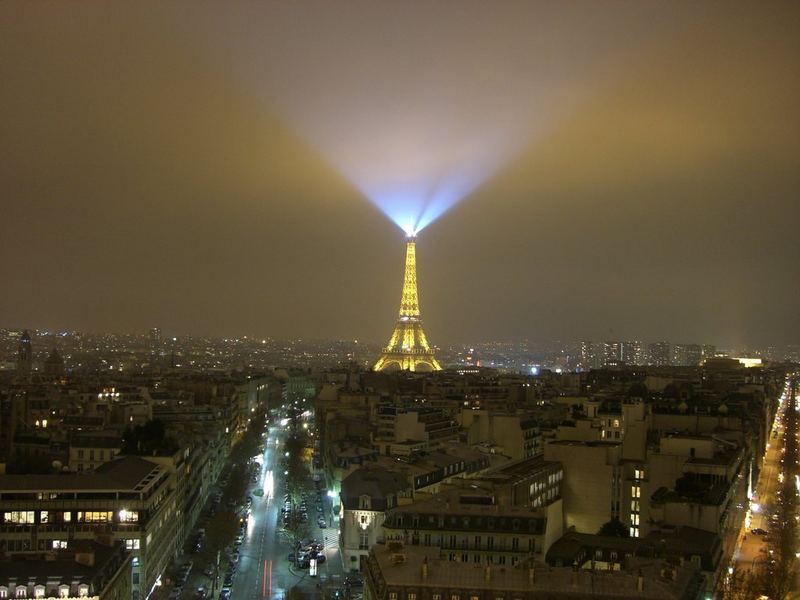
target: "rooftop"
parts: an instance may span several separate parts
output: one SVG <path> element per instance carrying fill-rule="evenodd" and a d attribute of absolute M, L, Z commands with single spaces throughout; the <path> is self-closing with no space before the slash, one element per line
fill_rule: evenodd
<path fill-rule="evenodd" d="M 84 474 L 65 473 L 27 475 L 0 475 L 0 493 L 47 490 L 58 491 L 107 491 L 128 490 L 143 491 L 164 470 L 159 465 L 137 456 L 126 456 L 105 463 L 92 472 Z"/>
<path fill-rule="evenodd" d="M 497 592 L 537 592 L 551 598 L 567 597 L 617 598 L 672 599 L 683 598 L 690 589 L 698 588 L 701 581 L 696 569 L 688 565 L 676 568 L 673 580 L 662 576 L 662 569 L 667 565 L 660 561 L 650 561 L 641 565 L 643 584 L 641 591 L 637 589 L 637 574 L 617 571 L 573 571 L 572 567 L 558 568 L 535 564 L 532 575 L 528 568 L 512 567 L 489 567 L 438 559 L 438 549 L 390 544 L 373 546 L 368 566 L 368 574 L 384 580 L 388 588 L 406 587 L 443 589 L 478 590 Z M 427 574 L 423 574 L 423 564 L 426 565 Z M 379 592 L 375 597 L 382 598 Z"/>

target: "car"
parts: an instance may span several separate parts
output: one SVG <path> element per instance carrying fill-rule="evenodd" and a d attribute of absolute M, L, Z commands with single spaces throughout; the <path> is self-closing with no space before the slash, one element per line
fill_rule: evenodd
<path fill-rule="evenodd" d="M 228 588 L 224 587 L 220 592 L 218 598 L 218 600 L 229 600 L 230 596 L 230 588 Z"/>
<path fill-rule="evenodd" d="M 206 588 L 201 586 L 202 587 L 197 588 L 195 596 L 198 600 L 205 600 L 208 596 L 208 592 Z"/>
<path fill-rule="evenodd" d="M 352 574 L 345 577 L 345 585 L 352 587 L 359 587 L 363 586 L 363 580 L 360 574 Z"/>
<path fill-rule="evenodd" d="M 756 535 L 767 535 L 768 533 L 767 531 L 761 528 L 755 528 L 751 530 L 751 534 L 752 533 Z"/>
<path fill-rule="evenodd" d="M 318 565 L 325 563 L 326 559 L 326 558 L 325 554 L 321 553 L 315 553 L 312 558 L 316 560 Z"/>

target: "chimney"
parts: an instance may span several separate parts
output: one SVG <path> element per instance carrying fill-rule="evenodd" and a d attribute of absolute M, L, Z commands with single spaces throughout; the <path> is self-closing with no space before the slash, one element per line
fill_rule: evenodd
<path fill-rule="evenodd" d="M 421 568 L 421 573 L 423 582 L 424 581 L 426 581 L 428 577 L 428 567 L 427 556 L 426 556 L 423 561 Z"/>
<path fill-rule="evenodd" d="M 491 567 L 487 565 L 484 570 L 484 575 L 486 583 L 487 582 L 491 581 Z"/>

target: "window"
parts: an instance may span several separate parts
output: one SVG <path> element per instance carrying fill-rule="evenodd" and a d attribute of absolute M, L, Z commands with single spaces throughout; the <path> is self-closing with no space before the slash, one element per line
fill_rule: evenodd
<path fill-rule="evenodd" d="M 359 530 L 359 550 L 369 550 L 369 533 L 364 530 Z"/>
<path fill-rule="evenodd" d="M 473 596 L 470 596 L 470 600 L 480 600 L 479 596 L 475 595 L 471 595 Z"/>
<path fill-rule="evenodd" d="M 631 497 L 634 498 L 640 498 L 641 496 L 641 488 L 638 484 L 636 485 L 632 485 L 631 488 Z"/>
<path fill-rule="evenodd" d="M 481 545 L 481 536 L 474 536 L 474 548 L 476 549 L 480 549 Z"/>
<path fill-rule="evenodd" d="M 140 548 L 140 540 L 137 538 L 133 538 L 131 539 L 125 539 L 125 543 L 127 551 L 128 550 L 139 550 Z"/>
<path fill-rule="evenodd" d="M 407 600 L 417 600 L 417 594 L 413 592 L 409 592 L 407 595 Z"/>
<path fill-rule="evenodd" d="M 9 597 L 8 596 L 8 589 L 4 586 L 0 586 L 0 599 L 4 600 Z"/>
<path fill-rule="evenodd" d="M 17 586 L 16 591 L 16 598 L 26 598 L 27 596 L 27 591 L 25 587 L 26 586 Z"/>
<path fill-rule="evenodd" d="M 68 585 L 60 585 L 58 589 L 59 591 L 59 597 L 62 598 L 68 598 L 70 593 L 70 589 Z"/>
<path fill-rule="evenodd" d="M 426 547 L 431 545 L 431 534 L 427 533 L 423 535 L 423 543 Z"/>
<path fill-rule="evenodd" d="M 34 511 L 12 511 L 4 513 L 4 522 L 21 525 L 26 524 L 34 524 Z"/>
<path fill-rule="evenodd" d="M 78 593 L 79 597 L 88 597 L 89 587 L 88 585 L 82 584 L 79 586 Z"/>
<path fill-rule="evenodd" d="M 519 539 L 518 537 L 514 537 L 513 539 L 512 537 L 512 551 L 519 551 Z"/>
<path fill-rule="evenodd" d="M 134 523 L 138 522 L 138 511 L 132 511 L 123 509 L 119 511 L 119 521 L 123 523 Z"/>
<path fill-rule="evenodd" d="M 49 515 L 48 511 L 40 511 L 39 517 L 40 516 L 39 522 L 42 524 L 45 524 L 49 522 Z"/>
<path fill-rule="evenodd" d="M 52 540 L 52 549 L 67 549 L 68 547 L 68 542 L 65 540 Z"/>
<path fill-rule="evenodd" d="M 45 586 L 43 585 L 37 585 L 35 586 L 34 587 L 34 598 L 44 598 L 45 596 Z"/>
<path fill-rule="evenodd" d="M 398 595 L 397 592 L 389 592 L 389 600 L 397 600 Z"/>
<path fill-rule="evenodd" d="M 432 600 L 441 600 L 441 594 L 435 593 L 433 594 L 432 595 Z"/>
<path fill-rule="evenodd" d="M 80 512 L 79 510 L 77 518 L 78 522 L 85 522 L 89 523 L 96 522 L 113 522 L 113 511 L 94 511 Z"/>
<path fill-rule="evenodd" d="M 631 512 L 639 512 L 640 505 L 639 504 L 639 500 L 632 500 L 631 503 Z"/>
<path fill-rule="evenodd" d="M 489 550 L 493 550 L 494 548 L 494 540 L 493 536 L 488 536 L 487 539 L 487 549 Z"/>
<path fill-rule="evenodd" d="M 79 449 L 77 453 L 78 457 L 78 459 L 83 459 L 84 457 L 84 451 L 83 449 Z"/>
<path fill-rule="evenodd" d="M 453 594 L 450 596 L 450 600 L 460 600 L 460 596 L 457 594 Z"/>

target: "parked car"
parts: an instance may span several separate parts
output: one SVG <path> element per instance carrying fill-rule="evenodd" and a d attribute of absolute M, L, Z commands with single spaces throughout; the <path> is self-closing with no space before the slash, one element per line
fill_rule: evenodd
<path fill-rule="evenodd" d="M 767 535 L 768 533 L 767 531 L 761 528 L 755 528 L 751 530 L 752 533 L 756 535 Z"/>

